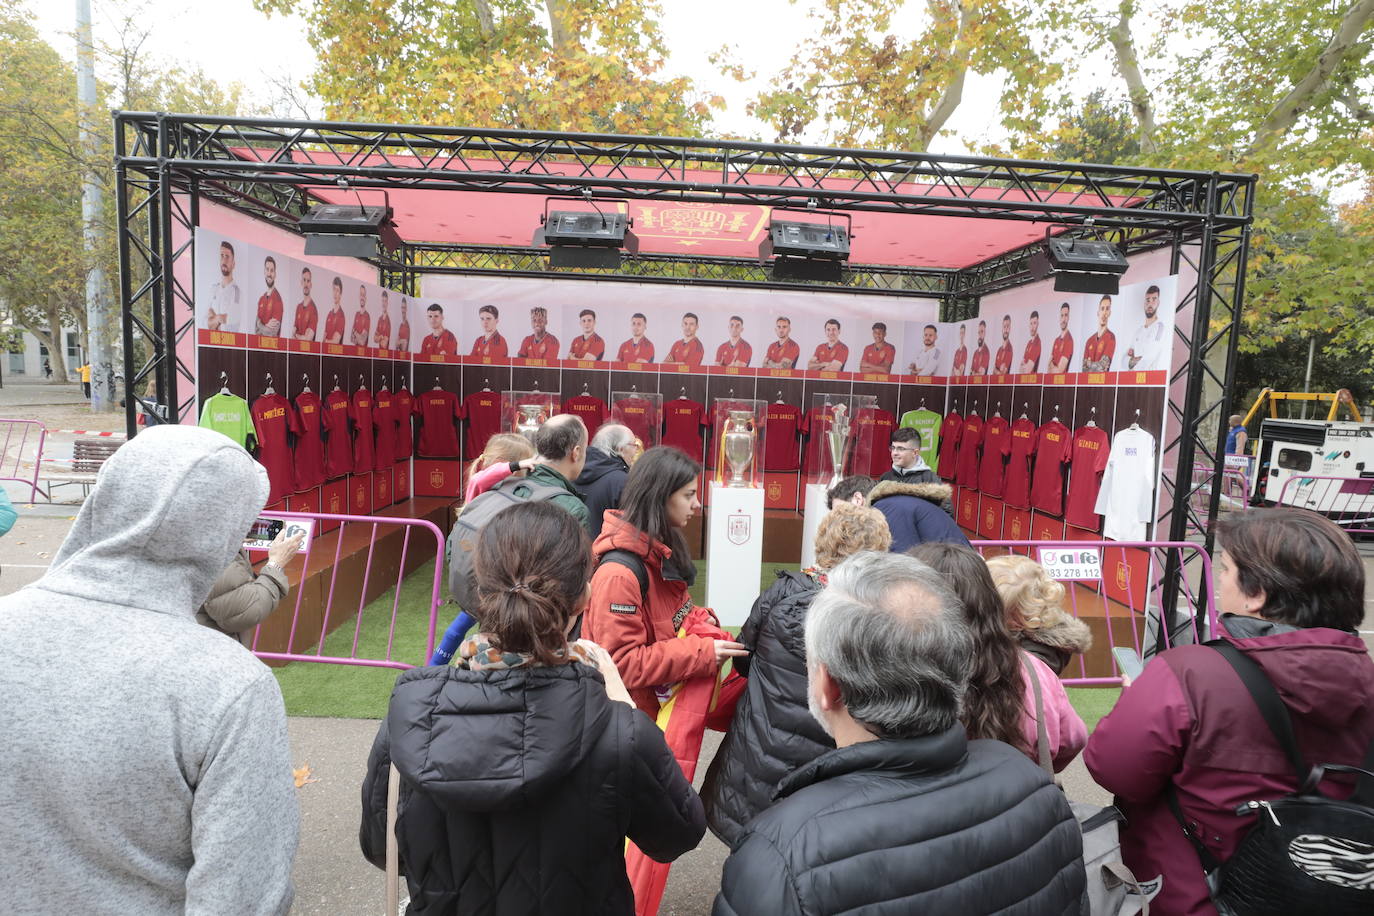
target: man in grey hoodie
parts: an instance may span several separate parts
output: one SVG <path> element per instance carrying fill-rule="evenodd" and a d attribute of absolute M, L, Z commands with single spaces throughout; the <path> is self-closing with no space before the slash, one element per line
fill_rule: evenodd
<path fill-rule="evenodd" d="M 290 875 L 299 832 L 299 812 L 291 775 L 283 701 L 272 673 L 232 638 L 196 623 L 195 615 L 217 577 L 234 557 L 269 491 L 266 473 L 239 446 L 215 431 L 162 425 L 142 432 L 110 457 L 45 577 L 0 601 L 0 854 L 0 913 L 225 914 L 286 914 L 292 899 Z"/>

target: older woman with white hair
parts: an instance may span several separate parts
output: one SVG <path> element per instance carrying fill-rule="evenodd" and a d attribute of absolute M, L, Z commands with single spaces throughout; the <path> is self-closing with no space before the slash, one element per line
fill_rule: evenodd
<path fill-rule="evenodd" d="M 626 425 L 607 423 L 600 426 L 591 440 L 584 469 L 575 484 L 584 497 L 590 517 L 590 534 L 593 540 L 600 534 L 603 525 L 605 509 L 618 509 L 630 466 L 642 450 L 633 432 Z"/>

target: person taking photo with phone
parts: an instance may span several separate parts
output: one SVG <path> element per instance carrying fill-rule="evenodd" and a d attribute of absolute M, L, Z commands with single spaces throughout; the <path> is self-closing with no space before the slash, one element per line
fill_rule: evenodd
<path fill-rule="evenodd" d="M 304 534 L 289 535 L 284 527 L 269 545 L 267 562 L 257 573 L 246 550 L 241 549 L 213 586 L 209 596 L 196 613 L 196 618 L 199 623 L 228 634 L 247 646 L 249 642 L 247 634 L 269 616 L 290 590 L 284 568 L 302 547 Z"/>

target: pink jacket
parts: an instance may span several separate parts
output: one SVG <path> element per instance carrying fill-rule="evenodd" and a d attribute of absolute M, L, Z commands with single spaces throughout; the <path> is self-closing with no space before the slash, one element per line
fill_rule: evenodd
<path fill-rule="evenodd" d="M 471 476 L 464 494 L 464 504 L 470 502 L 477 496 L 494 487 L 513 473 L 509 462 L 498 462 Z"/>
<path fill-rule="evenodd" d="M 1020 656 L 1029 660 L 1040 681 L 1050 753 L 1055 772 L 1060 772 L 1083 750 L 1088 738 L 1085 724 L 1071 705 L 1061 681 L 1050 666 L 1036 656 L 1023 652 Z M 1035 715 L 1036 705 L 1033 688 L 1023 669 L 1023 714 L 1020 727 L 1032 760 L 1038 764 L 1038 729 Z"/>
<path fill-rule="evenodd" d="M 1121 836 L 1123 860 L 1141 880 L 1165 878 L 1151 909 L 1181 916 L 1214 916 L 1216 910 L 1208 896 L 1199 859 L 1167 805 L 1164 790 L 1172 780 L 1184 813 L 1219 860 L 1229 859 L 1254 820 L 1234 814 L 1244 802 L 1277 798 L 1296 789 L 1295 773 L 1235 672 L 1215 650 L 1204 646 L 1181 646 L 1152 659 L 1093 732 L 1085 753 L 1085 763 L 1098 784 L 1115 794 L 1128 823 Z M 1374 734 L 1374 662 L 1358 635 L 1328 628 L 1295 629 L 1266 621 L 1226 616 L 1227 638 L 1262 667 L 1289 708 L 1298 744 L 1308 763 L 1359 764 Z M 1353 792 L 1353 782 L 1326 779 L 1320 789 L 1331 797 L 1344 798 Z"/>

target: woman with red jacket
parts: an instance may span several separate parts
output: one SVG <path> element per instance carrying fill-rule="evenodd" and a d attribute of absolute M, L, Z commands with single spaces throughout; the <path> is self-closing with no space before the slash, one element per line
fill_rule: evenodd
<path fill-rule="evenodd" d="M 660 446 L 646 451 L 630 470 L 621 497 L 621 510 L 607 510 L 602 531 L 593 545 L 593 552 L 600 562 L 592 578 L 590 602 L 584 619 L 583 635 L 609 651 L 636 705 L 653 719 L 658 716 L 660 701 L 671 685 L 694 677 L 713 676 L 725 659 L 749 654 L 738 642 L 693 635 L 676 636 L 679 627 L 693 610 L 708 614 L 708 610 L 695 608 L 688 592 L 696 572 L 682 532 L 701 505 L 696 495 L 701 466 L 678 449 Z M 628 552 L 631 564 L 636 557 L 648 579 L 643 593 L 636 571 L 627 564 L 603 559 L 612 550 Z"/>
<path fill-rule="evenodd" d="M 1169 806 L 1167 791 L 1172 782 L 1185 820 L 1217 861 L 1226 862 L 1255 821 L 1237 814 L 1237 807 L 1253 800 L 1272 800 L 1297 790 L 1295 768 L 1274 737 L 1236 671 L 1211 646 L 1189 645 L 1171 649 L 1152 659 L 1089 738 L 1083 760 L 1098 784 L 1115 794 L 1128 823 L 1121 836 L 1122 858 L 1142 882 L 1162 877 L 1162 886 L 1150 908 L 1178 916 L 1214 915 L 1199 857 Z M 1217 526 L 1216 597 L 1224 638 L 1262 668 L 1289 710 L 1298 747 L 1308 764 L 1359 764 L 1374 737 L 1374 661 L 1356 631 L 1363 617 L 1364 567 L 1350 537 L 1330 521 L 1306 510 L 1268 509 L 1233 516 Z M 1350 779 L 1334 773 L 1319 785 L 1327 797 L 1347 798 L 1355 787 Z"/>

